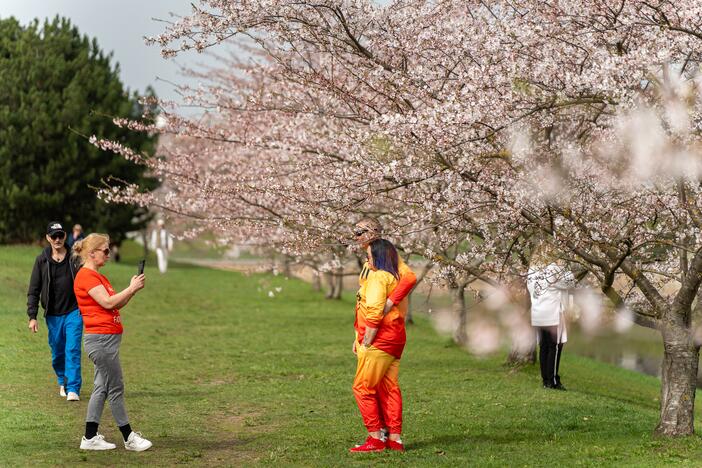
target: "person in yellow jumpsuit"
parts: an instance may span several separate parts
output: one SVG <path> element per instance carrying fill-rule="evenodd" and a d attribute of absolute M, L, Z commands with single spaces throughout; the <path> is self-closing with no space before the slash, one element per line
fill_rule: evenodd
<path fill-rule="evenodd" d="M 401 439 L 402 425 L 402 398 L 398 382 L 400 358 L 406 341 L 405 320 L 407 309 L 407 296 L 416 282 L 416 276 L 399 257 L 395 248 L 389 241 L 382 239 L 367 239 L 374 234 L 380 235 L 380 229 L 368 230 L 369 223 L 361 221 L 355 233 L 359 243 L 369 240 L 366 245 L 368 260 L 363 266 L 359 279 L 359 290 L 357 296 L 354 349 L 358 359 L 353 391 L 368 433 L 366 443 L 351 448 L 350 452 L 363 452 L 380 451 L 386 449 L 405 450 Z M 389 437 L 383 438 L 383 426 L 387 426 Z"/>

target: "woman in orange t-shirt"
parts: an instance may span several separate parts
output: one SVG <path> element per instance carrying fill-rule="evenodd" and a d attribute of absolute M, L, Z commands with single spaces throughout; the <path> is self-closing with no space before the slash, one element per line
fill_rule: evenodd
<path fill-rule="evenodd" d="M 129 286 L 119 293 L 115 292 L 107 278 L 99 273 L 99 269 L 108 261 L 110 256 L 108 235 L 93 233 L 73 245 L 73 255 L 80 257 L 82 265 L 74 280 L 74 290 L 85 328 L 84 337 L 85 350 L 95 366 L 94 388 L 88 405 L 85 434 L 81 441 L 80 448 L 86 450 L 107 450 L 116 448 L 116 445 L 108 442 L 97 431 L 105 400 L 109 401 L 112 414 L 123 436 L 125 449 L 135 451 L 142 451 L 151 447 L 152 443 L 131 430 L 124 402 L 124 388 L 119 353 L 123 329 L 120 316 L 119 309 L 125 306 L 136 293 L 144 287 L 145 278 L 143 274 L 132 277 Z"/>

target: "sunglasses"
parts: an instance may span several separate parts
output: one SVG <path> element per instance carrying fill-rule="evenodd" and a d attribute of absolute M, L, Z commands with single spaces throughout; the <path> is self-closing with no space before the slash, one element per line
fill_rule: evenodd
<path fill-rule="evenodd" d="M 57 240 L 62 239 L 65 237 L 65 233 L 61 232 L 58 232 L 51 235 L 50 236 L 51 239 L 53 240 Z"/>
<path fill-rule="evenodd" d="M 110 249 L 108 248 L 104 248 L 106 249 L 97 249 L 95 250 L 96 252 L 99 251 L 103 253 L 106 256 L 110 255 Z"/>
<path fill-rule="evenodd" d="M 365 233 L 368 232 L 368 229 L 357 229 L 353 231 L 353 232 L 356 237 L 359 237 Z"/>

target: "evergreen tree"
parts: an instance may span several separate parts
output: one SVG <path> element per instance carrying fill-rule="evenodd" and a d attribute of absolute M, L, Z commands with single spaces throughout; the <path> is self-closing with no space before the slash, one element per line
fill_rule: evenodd
<path fill-rule="evenodd" d="M 47 222 L 56 219 L 68 224 L 79 223 L 88 231 L 107 232 L 119 243 L 127 232 L 139 229 L 148 217 L 143 209 L 135 206 L 107 204 L 97 199 L 95 189 L 109 176 L 139 184 L 146 188 L 156 188 L 157 181 L 144 175 L 144 168 L 110 152 L 101 151 L 89 143 L 87 136 L 92 134 L 121 142 L 138 151 L 151 154 L 156 142 L 153 136 L 118 128 L 112 122 L 112 117 L 138 118 L 144 110 L 135 93 L 130 95 L 119 79 L 119 65 L 111 65 L 112 55 L 101 52 L 96 40 L 83 36 L 67 19 L 58 17 L 41 25 L 37 20 L 23 28 L 15 18 L 0 19 L 0 242 L 26 242 L 41 239 Z"/>

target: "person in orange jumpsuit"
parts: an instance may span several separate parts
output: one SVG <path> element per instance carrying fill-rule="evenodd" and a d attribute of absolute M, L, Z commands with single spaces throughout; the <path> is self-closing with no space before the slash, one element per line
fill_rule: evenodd
<path fill-rule="evenodd" d="M 388 240 L 374 239 L 367 243 L 368 260 L 364 265 L 359 278 L 360 287 L 357 296 L 354 349 L 358 359 L 353 391 L 368 434 L 365 443 L 351 448 L 350 452 L 373 452 L 387 449 L 403 451 L 404 447 L 401 439 L 402 425 L 402 398 L 398 381 L 400 359 L 406 342 L 405 321 L 407 310 L 407 295 L 416 283 L 416 277 L 400 259 L 394 246 Z M 357 225 L 356 236 L 360 243 L 365 243 L 361 236 L 371 237 L 374 233 L 362 232 Z M 389 434 L 384 440 L 382 430 L 386 424 Z M 375 234 L 380 234 L 380 228 Z"/>

